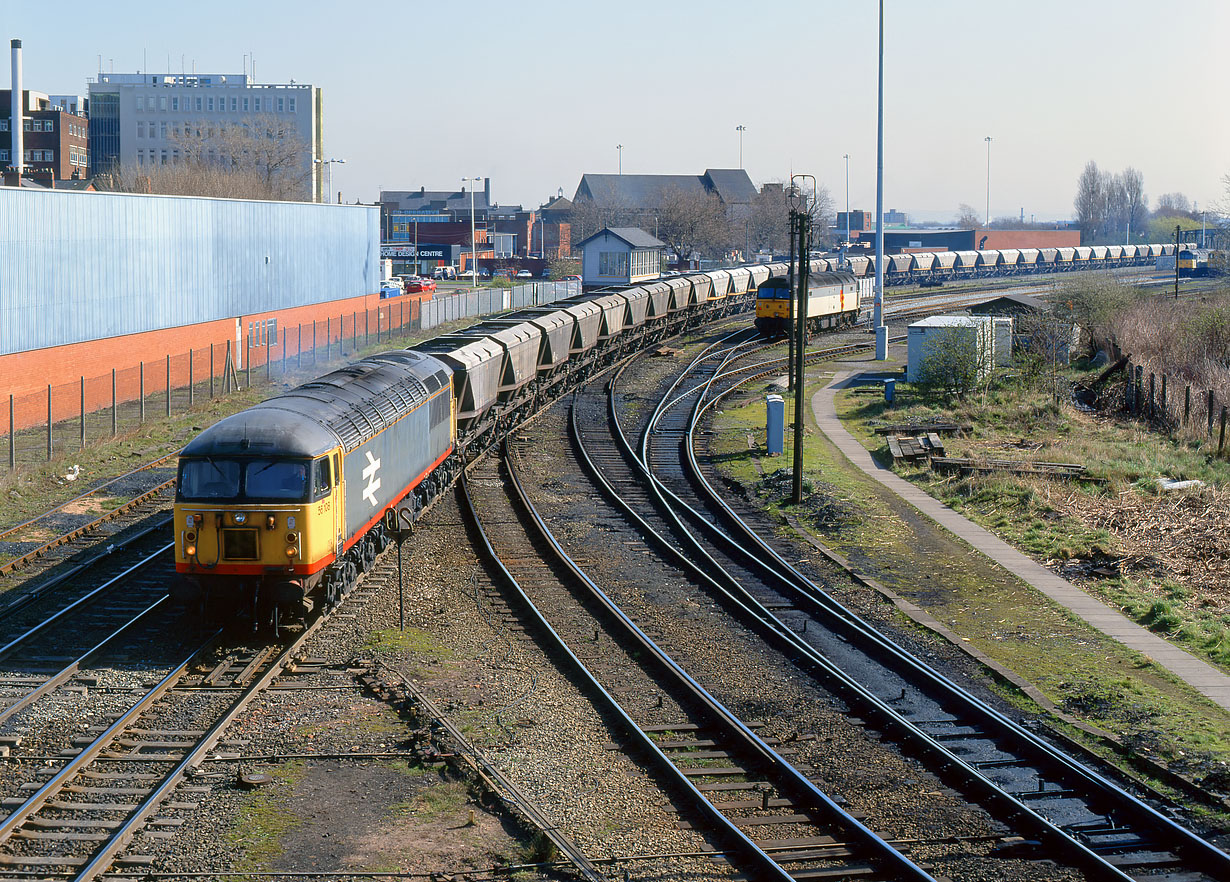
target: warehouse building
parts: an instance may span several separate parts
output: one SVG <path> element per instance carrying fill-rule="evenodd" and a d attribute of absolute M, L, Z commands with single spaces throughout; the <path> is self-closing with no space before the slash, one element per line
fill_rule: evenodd
<path fill-rule="evenodd" d="M 0 322 L 0 388 L 18 398 L 45 388 L 165 359 L 192 349 L 232 346 L 240 369 L 245 347 L 265 345 L 270 329 L 333 319 L 379 306 L 379 210 L 373 207 L 105 193 L 0 187 L 0 228 L 12 233 L 0 240 L 0 291 L 4 291 L 4 321 Z"/>

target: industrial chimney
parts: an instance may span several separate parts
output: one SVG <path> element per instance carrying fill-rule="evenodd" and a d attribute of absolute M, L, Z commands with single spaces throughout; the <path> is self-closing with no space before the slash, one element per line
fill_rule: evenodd
<path fill-rule="evenodd" d="M 24 101 L 22 77 L 22 44 L 20 39 L 11 39 L 11 125 L 11 167 L 15 170 L 16 185 L 20 187 L 20 179 L 23 168 L 24 152 Z"/>

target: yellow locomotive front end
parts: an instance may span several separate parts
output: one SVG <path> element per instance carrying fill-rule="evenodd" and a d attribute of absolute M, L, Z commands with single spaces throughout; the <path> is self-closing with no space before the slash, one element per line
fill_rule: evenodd
<path fill-rule="evenodd" d="M 770 337 L 784 334 L 790 326 L 792 301 L 789 283 L 786 278 L 771 278 L 762 283 L 757 291 L 755 327 L 764 335 Z"/>
<path fill-rule="evenodd" d="M 261 414 L 258 409 L 226 419 L 208 430 L 187 446 L 180 457 L 173 529 L 177 578 L 172 595 L 188 609 L 198 608 L 220 619 L 240 613 L 297 617 L 310 609 L 309 596 L 340 548 L 343 499 L 338 480 L 340 455 L 337 443 L 322 432 L 293 435 L 296 421 L 289 413 Z M 272 434 L 278 437 L 262 440 L 261 434 Z"/>

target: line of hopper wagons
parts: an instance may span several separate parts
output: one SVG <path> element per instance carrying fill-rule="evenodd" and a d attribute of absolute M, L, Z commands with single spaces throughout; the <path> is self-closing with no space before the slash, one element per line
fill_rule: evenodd
<path fill-rule="evenodd" d="M 1175 255 L 1176 245 L 1168 244 L 1076 246 L 1068 247 L 904 253 L 884 256 L 884 282 L 886 286 L 910 284 L 926 285 L 958 278 L 981 278 L 1122 267 L 1143 267 L 1155 262 L 1159 257 Z M 876 274 L 875 255 L 846 255 L 823 257 L 827 264 L 823 271 L 846 271 L 858 277 Z"/>

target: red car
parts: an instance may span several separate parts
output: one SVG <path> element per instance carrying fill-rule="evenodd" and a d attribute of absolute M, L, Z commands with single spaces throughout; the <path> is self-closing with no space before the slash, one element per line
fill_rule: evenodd
<path fill-rule="evenodd" d="M 413 293 L 430 292 L 436 290 L 437 285 L 434 280 L 426 278 L 420 278 L 406 282 L 405 289 L 407 293 Z"/>

